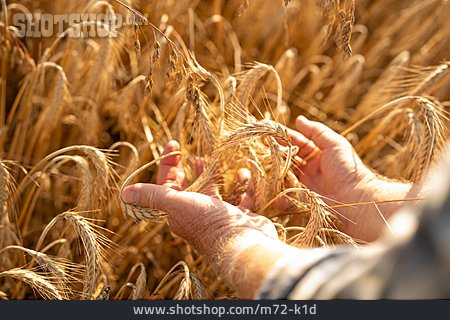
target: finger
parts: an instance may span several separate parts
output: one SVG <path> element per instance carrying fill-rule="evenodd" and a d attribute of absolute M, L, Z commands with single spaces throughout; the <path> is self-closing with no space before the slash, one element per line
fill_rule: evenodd
<path fill-rule="evenodd" d="M 159 171 L 157 181 L 158 185 L 163 185 L 179 190 L 181 190 L 188 186 L 186 182 L 184 170 L 182 166 L 181 159 L 181 155 L 174 155 L 169 157 L 162 159 L 159 167 Z M 180 144 L 176 141 L 170 141 L 164 149 L 163 154 L 164 155 L 180 150 Z"/>
<path fill-rule="evenodd" d="M 253 203 L 254 189 L 254 185 L 251 179 L 251 174 L 249 170 L 247 169 L 240 169 L 238 172 L 238 181 L 241 183 L 245 183 L 243 182 L 249 181 L 249 183 L 247 187 L 247 190 L 242 194 L 240 202 L 238 206 L 241 210 L 245 212 L 248 211 L 252 211 Z"/>
<path fill-rule="evenodd" d="M 287 128 L 287 131 L 290 137 L 291 141 L 291 143 L 299 148 L 297 155 L 303 158 L 314 152 L 318 149 L 317 147 L 312 140 L 307 138 L 302 134 L 298 131 Z"/>
<path fill-rule="evenodd" d="M 277 197 L 277 198 L 274 205 L 275 209 L 279 211 L 280 212 L 284 212 L 291 208 L 293 206 L 293 202 L 291 198 L 292 194 L 288 193 Z M 289 179 L 285 178 L 284 182 L 286 189 L 289 189 L 294 187 L 295 185 Z M 297 169 L 295 172 L 297 179 L 301 171 Z"/>
<path fill-rule="evenodd" d="M 163 211 L 169 215 L 168 218 L 172 228 L 179 230 L 189 229 L 188 222 L 194 217 L 200 217 L 206 213 L 211 211 L 211 208 L 218 208 L 223 202 L 211 198 L 205 195 L 189 192 L 178 191 L 168 187 L 158 185 L 141 183 L 129 186 L 123 190 L 122 198 L 125 203 L 150 209 Z M 175 233 L 183 237 L 183 235 L 176 232 Z"/>
<path fill-rule="evenodd" d="M 340 143 L 343 137 L 322 123 L 309 120 L 303 116 L 299 116 L 296 120 L 296 127 L 298 131 L 308 139 L 312 140 L 315 145 L 321 149 L 326 149 L 336 145 Z"/>
<path fill-rule="evenodd" d="M 157 182 L 160 186 L 165 183 L 175 182 L 177 181 L 178 171 L 177 169 L 181 167 L 181 155 L 174 155 L 169 157 L 162 159 L 160 163 L 158 177 Z M 163 155 L 166 155 L 172 152 L 180 150 L 180 145 L 175 141 L 170 141 L 166 146 L 163 152 Z"/>
<path fill-rule="evenodd" d="M 206 162 L 204 158 L 197 158 L 195 162 L 195 172 L 197 176 L 198 177 L 202 174 L 206 165 Z"/>
<path fill-rule="evenodd" d="M 199 214 L 204 211 L 209 210 L 215 205 L 217 206 L 209 196 L 190 192 L 178 191 L 168 187 L 153 184 L 139 183 L 125 188 L 122 194 L 122 198 L 125 203 L 151 209 L 157 209 L 169 213 L 173 216 Z"/>
<path fill-rule="evenodd" d="M 139 183 L 125 188 L 122 195 L 123 201 L 128 204 L 144 207 L 152 209 L 158 209 L 164 211 L 169 211 L 169 206 L 170 202 L 168 198 L 175 195 L 178 191 L 172 189 L 167 187 L 158 185 L 150 184 L 145 184 Z"/>
<path fill-rule="evenodd" d="M 283 212 L 288 210 L 289 209 L 291 205 L 291 201 L 285 196 L 280 196 L 275 202 L 275 207 L 279 212 Z"/>

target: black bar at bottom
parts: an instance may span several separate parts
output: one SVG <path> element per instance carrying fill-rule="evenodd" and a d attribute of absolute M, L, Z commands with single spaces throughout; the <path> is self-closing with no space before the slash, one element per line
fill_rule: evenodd
<path fill-rule="evenodd" d="M 382 301 L 61 301 L 0 301 L 0 319 L 26 319 L 65 320 L 106 319 L 110 320 L 119 319 L 209 319 L 305 319 L 309 318 L 322 319 L 404 319 L 445 319 L 449 318 L 450 300 L 408 301 L 394 301 L 384 300 Z"/>

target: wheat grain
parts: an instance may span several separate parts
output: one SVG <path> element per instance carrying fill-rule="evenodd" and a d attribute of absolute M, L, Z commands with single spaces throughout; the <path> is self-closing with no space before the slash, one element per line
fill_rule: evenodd
<path fill-rule="evenodd" d="M 0 278 L 9 277 L 22 281 L 30 286 L 40 294 L 44 298 L 54 300 L 63 300 L 66 298 L 47 278 L 40 275 L 34 272 L 29 270 L 19 269 L 11 269 L 13 270 L 4 271 L 0 273 Z"/>
<path fill-rule="evenodd" d="M 333 209 L 351 205 L 326 206 L 321 196 L 308 190 L 295 175 L 303 164 L 283 127 L 270 121 L 275 120 L 293 128 L 298 115 L 303 115 L 326 124 L 349 139 L 367 166 L 389 177 L 420 182 L 440 155 L 442 143 L 448 136 L 447 108 L 449 99 L 448 38 L 450 5 L 448 1 L 427 0 L 393 1 L 386 0 L 358 1 L 347 0 L 287 1 L 239 0 L 192 4 L 187 0 L 151 2 L 90 0 L 74 1 L 23 0 L 15 4 L 1 0 L 0 43 L 0 158 L 0 243 L 2 271 L 31 264 L 48 274 L 37 274 L 56 289 L 62 298 L 107 299 L 109 295 L 120 299 L 235 298 L 235 293 L 217 277 L 211 265 L 185 242 L 173 236 L 166 223 L 166 213 L 122 203 L 122 190 L 133 180 L 154 183 L 164 146 L 171 139 L 179 140 L 182 151 L 167 156 L 179 155 L 190 186 L 186 191 L 200 192 L 238 205 L 249 184 L 255 193 L 252 210 L 271 219 L 285 242 L 302 247 L 346 245 L 357 246 L 353 239 L 339 231 L 340 225 Z M 68 28 L 57 38 L 20 37 L 18 28 L 10 23 L 15 13 L 32 15 L 38 11 L 58 15 L 64 12 L 107 13 L 112 16 L 132 14 L 134 22 L 118 30 L 118 37 L 72 39 L 74 33 L 107 28 L 102 22 L 86 21 Z M 33 286 L 3 278 L 0 299 L 33 299 Z M 101 232 L 118 246 L 105 249 L 98 228 L 107 228 L 115 233 Z M 237 173 L 242 167 L 251 171 L 250 182 L 237 183 Z M 63 279 L 62 271 L 84 282 L 65 281 L 64 290 L 57 278 Z M 286 202 L 287 210 L 279 212 L 277 201 Z M 83 266 L 74 271 L 71 264 L 84 260 Z M 203 173 L 197 172 L 196 162 L 202 162 Z M 138 223 L 125 223 L 127 218 L 136 219 Z M 121 152 L 104 151 L 108 146 Z M 102 220 L 91 220 L 83 216 L 97 217 Z M 109 256 L 102 260 L 99 251 Z M 117 155 L 117 165 L 110 160 Z M 19 170 L 22 165 L 31 171 Z"/>

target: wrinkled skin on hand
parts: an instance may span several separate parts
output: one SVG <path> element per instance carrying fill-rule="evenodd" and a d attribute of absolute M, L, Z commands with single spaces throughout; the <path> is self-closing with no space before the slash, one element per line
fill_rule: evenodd
<path fill-rule="evenodd" d="M 139 184 L 127 187 L 123 194 L 124 201 L 131 204 L 157 209 L 167 212 L 171 231 L 186 240 L 200 252 L 210 256 L 216 254 L 222 244 L 231 238 L 247 230 L 256 230 L 269 237 L 277 239 L 277 233 L 273 224 L 269 219 L 252 213 L 253 197 L 253 187 L 250 181 L 247 191 L 242 195 L 240 203 L 237 207 L 208 195 L 184 191 L 188 186 L 180 155 L 174 155 L 161 160 L 158 178 L 158 185 L 146 184 Z M 301 116 L 296 121 L 297 131 L 288 129 L 293 145 L 298 146 L 299 150 L 296 156 L 301 158 L 301 165 L 295 170 L 295 174 L 304 185 L 323 196 L 325 201 L 332 205 L 338 203 L 356 203 L 364 201 L 378 201 L 396 192 L 399 197 L 406 196 L 408 187 L 404 184 L 391 185 L 381 180 L 363 164 L 351 145 L 347 140 L 323 124 L 309 120 Z M 343 231 L 353 237 L 367 241 L 373 241 L 380 235 L 385 223 L 376 208 L 348 208 L 338 209 L 339 218 L 343 224 Z M 166 145 L 164 154 L 180 150 L 180 146 L 175 140 Z M 237 175 L 240 182 L 250 179 L 250 172 L 242 168 Z"/>
<path fill-rule="evenodd" d="M 292 144 L 299 147 L 298 156 L 303 159 L 313 156 L 309 159 L 295 172 L 300 181 L 310 189 L 327 198 L 328 200 L 346 203 L 353 203 L 361 200 L 362 192 L 367 192 L 367 186 L 372 180 L 376 179 L 375 174 L 370 171 L 362 162 L 350 143 L 343 137 L 321 123 L 312 121 L 301 116 L 296 119 L 296 127 L 298 131 L 288 130 L 291 137 Z"/>
<path fill-rule="evenodd" d="M 338 204 L 352 204 L 390 200 L 417 196 L 418 189 L 414 190 L 410 184 L 393 181 L 378 176 L 365 166 L 349 142 L 343 137 L 321 123 L 312 121 L 301 116 L 296 119 L 296 127 L 298 131 L 288 129 L 293 144 L 299 147 L 298 156 L 302 159 L 306 159 L 295 172 L 298 178 L 305 186 L 323 196 L 325 202 L 331 206 Z M 338 217 L 343 224 L 342 231 L 355 238 L 369 242 L 376 240 L 384 229 L 387 219 L 404 204 L 400 203 L 342 207 L 336 210 Z"/>
<path fill-rule="evenodd" d="M 272 222 L 268 218 L 251 213 L 253 191 L 253 187 L 250 182 L 248 189 L 242 196 L 238 207 L 210 196 L 197 193 L 183 191 L 188 185 L 185 173 L 181 165 L 181 155 L 175 155 L 162 160 L 157 179 L 159 185 L 145 184 L 138 184 L 128 187 L 124 190 L 123 197 L 127 203 L 161 210 L 167 212 L 171 231 L 184 239 L 201 253 L 211 257 L 218 254 L 221 245 L 231 238 L 247 230 L 257 230 L 269 237 L 277 239 L 277 232 Z M 181 149 L 177 141 L 171 141 L 164 150 L 164 155 Z M 238 172 L 238 178 L 241 182 L 251 178 L 248 170 L 243 169 Z"/>

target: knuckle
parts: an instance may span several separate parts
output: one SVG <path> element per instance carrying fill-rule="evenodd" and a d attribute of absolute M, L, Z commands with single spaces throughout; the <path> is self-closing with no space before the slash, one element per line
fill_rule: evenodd
<path fill-rule="evenodd" d="M 149 189 L 146 193 L 145 198 L 145 205 L 149 207 L 150 208 L 154 208 L 155 206 L 155 201 L 156 197 L 155 192 L 154 192 L 150 190 Z"/>
<path fill-rule="evenodd" d="M 343 136 L 339 134 L 336 133 L 336 139 L 340 144 L 348 146 L 351 146 L 350 142 Z"/>

